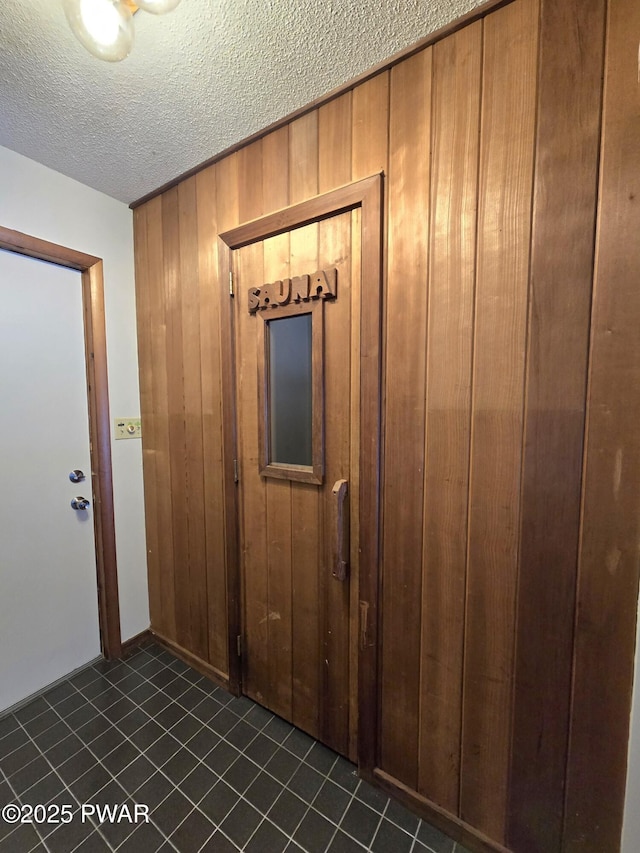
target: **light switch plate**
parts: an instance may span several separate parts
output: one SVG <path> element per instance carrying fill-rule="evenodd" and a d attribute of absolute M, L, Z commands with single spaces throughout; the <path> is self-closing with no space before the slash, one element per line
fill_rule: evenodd
<path fill-rule="evenodd" d="M 116 418 L 114 422 L 115 440 L 122 439 L 141 438 L 141 420 L 138 416 L 137 418 Z"/>

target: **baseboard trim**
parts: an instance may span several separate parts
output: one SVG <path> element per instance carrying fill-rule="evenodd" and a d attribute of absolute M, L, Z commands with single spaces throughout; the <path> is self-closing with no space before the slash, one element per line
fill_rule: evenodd
<path fill-rule="evenodd" d="M 228 675 L 224 673 L 186 649 L 151 628 L 149 631 L 150 637 L 184 662 L 198 671 L 216 684 L 234 695 L 239 695 L 231 689 Z"/>
<path fill-rule="evenodd" d="M 399 801 L 430 824 L 463 845 L 474 853 L 512 853 L 509 849 L 494 841 L 460 819 L 446 811 L 379 768 L 375 768 L 373 773 L 361 773 L 362 777 L 371 782 Z"/>
<path fill-rule="evenodd" d="M 152 633 L 150 628 L 145 630 L 127 640 L 122 643 L 122 657 L 124 658 L 129 655 L 145 642 L 151 642 L 153 639 Z"/>

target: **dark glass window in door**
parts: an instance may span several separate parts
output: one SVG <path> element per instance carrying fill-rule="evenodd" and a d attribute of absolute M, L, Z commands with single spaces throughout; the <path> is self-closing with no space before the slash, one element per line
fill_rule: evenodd
<path fill-rule="evenodd" d="M 285 465 L 311 466 L 313 462 L 313 412 L 312 317 L 310 313 L 267 320 L 268 372 L 269 459 L 270 464 Z"/>

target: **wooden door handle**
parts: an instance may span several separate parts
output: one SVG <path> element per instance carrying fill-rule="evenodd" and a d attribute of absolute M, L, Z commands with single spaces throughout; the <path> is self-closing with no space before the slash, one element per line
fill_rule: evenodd
<path fill-rule="evenodd" d="M 337 518 L 336 529 L 336 557 L 332 573 L 335 578 L 343 583 L 348 578 L 349 538 L 349 507 L 347 499 L 348 493 L 348 481 L 340 478 L 334 485 L 332 493 L 336 498 L 336 514 Z"/>

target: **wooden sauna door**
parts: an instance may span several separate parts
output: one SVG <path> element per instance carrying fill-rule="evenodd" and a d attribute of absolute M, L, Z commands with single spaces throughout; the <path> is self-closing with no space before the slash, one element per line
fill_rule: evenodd
<path fill-rule="evenodd" d="M 241 617 L 241 678 L 242 692 L 339 752 L 355 758 L 357 684 L 355 661 L 358 649 L 350 627 L 355 620 L 354 582 L 358 573 L 358 504 L 360 317 L 360 209 L 353 209 L 234 250 L 230 255 L 234 286 L 235 375 Z M 280 398 L 293 388 L 291 413 Z M 344 580 L 337 562 L 347 563 Z"/>

